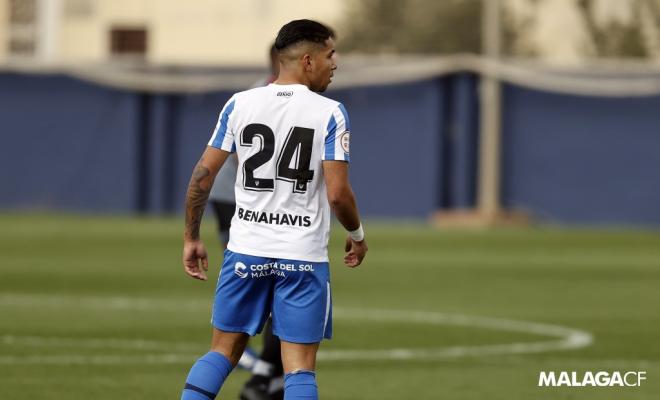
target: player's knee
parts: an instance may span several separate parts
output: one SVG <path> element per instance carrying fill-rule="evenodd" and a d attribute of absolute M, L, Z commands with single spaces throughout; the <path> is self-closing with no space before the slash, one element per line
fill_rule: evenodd
<path fill-rule="evenodd" d="M 219 353 L 226 357 L 231 362 L 232 366 L 236 366 L 247 344 L 249 337 L 247 334 L 241 333 L 236 333 L 224 332 L 214 328 L 214 333 L 211 347 L 211 351 Z"/>
<path fill-rule="evenodd" d="M 219 353 L 226 357 L 234 367 L 237 365 L 242 355 L 246 345 L 238 346 L 232 346 L 224 344 L 220 344 L 211 347 L 211 351 Z"/>
<path fill-rule="evenodd" d="M 316 356 L 319 345 L 319 343 L 307 344 L 298 344 L 285 341 L 281 341 L 282 360 L 285 373 L 293 373 L 299 370 L 314 371 L 316 362 Z"/>

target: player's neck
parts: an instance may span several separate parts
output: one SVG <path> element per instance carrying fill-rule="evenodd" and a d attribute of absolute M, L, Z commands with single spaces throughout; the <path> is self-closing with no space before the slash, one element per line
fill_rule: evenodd
<path fill-rule="evenodd" d="M 298 84 L 303 85 L 309 88 L 311 82 L 303 75 L 287 73 L 281 70 L 278 78 L 272 83 L 279 85 L 289 85 Z"/>

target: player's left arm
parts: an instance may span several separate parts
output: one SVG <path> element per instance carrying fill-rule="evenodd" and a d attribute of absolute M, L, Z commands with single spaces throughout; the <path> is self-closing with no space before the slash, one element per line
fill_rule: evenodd
<path fill-rule="evenodd" d="M 208 145 L 194 169 L 187 190 L 185 205 L 185 220 L 183 262 L 185 272 L 194 279 L 207 280 L 206 272 L 208 268 L 208 255 L 200 236 L 200 229 L 202 217 L 215 177 L 230 153 Z"/>

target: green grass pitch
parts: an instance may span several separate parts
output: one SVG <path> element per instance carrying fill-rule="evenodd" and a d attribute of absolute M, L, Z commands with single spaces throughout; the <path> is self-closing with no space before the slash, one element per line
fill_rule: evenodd
<path fill-rule="evenodd" d="M 335 226 L 330 246 L 335 314 L 334 339 L 323 344 L 324 358 L 318 364 L 318 382 L 324 400 L 445 399 L 660 399 L 660 234 L 648 231 L 535 229 L 472 231 L 443 231 L 416 224 L 389 224 L 366 221 L 365 226 L 371 251 L 362 267 L 352 270 L 341 265 L 343 232 Z M 0 219 L 0 399 L 82 399 L 177 399 L 192 361 L 206 351 L 210 336 L 210 308 L 221 255 L 210 219 L 205 223 L 203 235 L 211 254 L 211 278 L 205 284 L 185 277 L 180 263 L 182 218 L 169 219 L 1 214 Z M 639 387 L 537 387 L 540 371 L 646 371 L 648 379 Z M 593 337 L 593 344 L 564 351 L 551 346 L 543 352 L 529 352 L 536 344 L 557 341 L 550 331 L 525 329 L 532 322 L 578 330 Z M 248 373 L 237 371 L 230 376 L 218 399 L 235 399 Z M 252 341 L 260 347 L 259 336 Z"/>

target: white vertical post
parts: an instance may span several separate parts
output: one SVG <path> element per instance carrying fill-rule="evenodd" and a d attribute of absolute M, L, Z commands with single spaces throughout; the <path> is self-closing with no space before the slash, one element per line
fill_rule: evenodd
<path fill-rule="evenodd" d="M 500 82 L 490 73 L 491 63 L 487 63 L 486 74 L 480 77 L 480 108 L 481 112 L 480 125 L 479 166 L 478 193 L 477 205 L 479 213 L 488 216 L 494 216 L 500 212 L 500 167 L 501 159 L 500 155 L 501 135 L 501 103 Z M 501 35 L 500 24 L 501 0 L 482 0 L 482 42 L 484 54 L 491 60 L 497 60 L 500 55 L 500 41 Z"/>
<path fill-rule="evenodd" d="M 55 61 L 58 53 L 59 26 L 62 13 L 61 0 L 37 0 L 36 4 L 37 8 L 36 35 L 36 56 L 40 61 L 49 62 Z"/>

